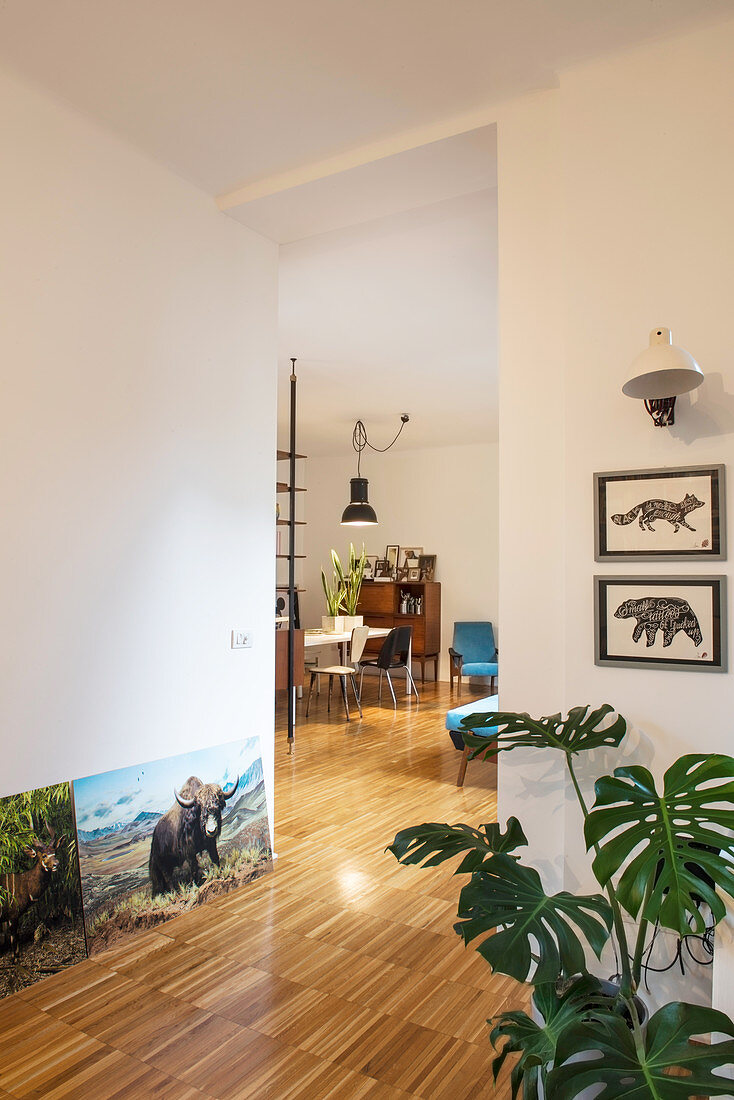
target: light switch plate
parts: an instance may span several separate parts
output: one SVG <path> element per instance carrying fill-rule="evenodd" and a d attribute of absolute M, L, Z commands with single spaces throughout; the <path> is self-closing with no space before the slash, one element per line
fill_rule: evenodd
<path fill-rule="evenodd" d="M 238 630 L 232 630 L 231 635 L 231 649 L 249 648 L 253 646 L 252 633 L 248 631 Z"/>

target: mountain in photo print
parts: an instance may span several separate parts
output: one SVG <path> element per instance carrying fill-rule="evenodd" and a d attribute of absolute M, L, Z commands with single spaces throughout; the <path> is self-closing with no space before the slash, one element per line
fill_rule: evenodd
<path fill-rule="evenodd" d="M 73 785 L 85 920 L 90 954 L 94 954 L 133 933 L 149 928 L 260 876 L 272 867 L 266 800 L 259 738 L 252 738 L 75 780 Z"/>
<path fill-rule="evenodd" d="M 85 959 L 87 954 L 82 917 L 81 893 L 69 782 L 65 782 L 0 798 L 0 998 Z"/>

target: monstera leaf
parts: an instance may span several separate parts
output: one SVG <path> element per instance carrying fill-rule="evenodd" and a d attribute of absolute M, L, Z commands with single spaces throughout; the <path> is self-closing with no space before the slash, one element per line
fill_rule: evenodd
<path fill-rule="evenodd" d="M 514 817 L 509 817 L 506 832 L 502 833 L 498 823 L 487 824 L 475 829 L 465 824 L 450 825 L 446 824 L 427 823 L 399 831 L 388 849 L 402 864 L 421 864 L 425 867 L 434 867 L 466 850 L 467 854 L 454 873 L 458 874 L 476 871 L 491 856 L 498 853 L 508 853 L 521 846 L 527 845 L 527 841 L 519 821 Z"/>
<path fill-rule="evenodd" d="M 587 975 L 576 981 L 560 994 L 556 991 L 556 983 L 545 983 L 535 987 L 533 999 L 544 1023 L 539 1023 L 522 1011 L 505 1012 L 489 1020 L 491 1043 L 498 1050 L 498 1042 L 506 1041 L 491 1065 L 495 1082 L 505 1061 L 510 1054 L 519 1053 L 520 1057 L 513 1067 L 511 1075 L 512 1096 L 513 1100 L 518 1096 L 521 1086 L 523 1100 L 537 1100 L 539 1079 L 546 1087 L 548 1067 L 556 1060 L 557 1043 L 568 1027 L 576 1027 L 589 1017 L 590 1012 L 604 1003 L 599 980 Z"/>
<path fill-rule="evenodd" d="M 612 921 L 611 907 L 601 895 L 577 896 L 564 892 L 549 896 L 544 892 L 540 876 L 534 869 L 522 866 L 517 859 L 503 853 L 492 856 L 461 891 L 458 916 L 465 919 L 453 926 L 466 943 L 486 933 L 487 937 L 477 949 L 494 970 L 525 982 L 531 978 L 536 983 L 554 981 L 560 976 L 570 977 L 586 970 L 584 950 L 573 924 L 582 933 L 598 957 L 609 937 Z"/>
<path fill-rule="evenodd" d="M 565 1030 L 557 1043 L 556 1060 L 563 1063 L 572 1056 L 592 1052 L 595 1056 L 589 1060 L 557 1066 L 549 1075 L 547 1094 L 555 1100 L 574 1100 L 585 1087 L 604 1084 L 604 1088 L 594 1096 L 599 1100 L 688 1100 L 692 1096 L 732 1096 L 734 1082 L 713 1072 L 734 1061 L 734 1042 L 729 1041 L 708 1045 L 691 1043 L 691 1037 L 716 1032 L 734 1036 L 734 1025 L 726 1015 L 713 1009 L 682 1003 L 669 1003 L 650 1019 L 642 1050 L 638 1050 L 632 1033 L 620 1017 L 609 1014 L 604 1019 Z M 681 1070 L 684 1076 L 670 1076 L 670 1070 Z"/>
<path fill-rule="evenodd" d="M 534 719 L 525 713 L 501 712 L 470 715 L 462 720 L 464 743 L 474 750 L 472 757 L 488 758 L 504 750 L 508 751 L 517 748 L 550 748 L 562 751 L 568 755 L 603 747 L 618 747 L 626 732 L 626 721 L 620 714 L 605 728 L 599 727 L 614 710 L 608 703 L 590 712 L 588 706 L 572 708 L 565 719 L 559 714 Z M 489 735 L 475 737 L 471 731 L 481 730 L 494 731 L 490 740 Z"/>
<path fill-rule="evenodd" d="M 621 767 L 596 782 L 596 802 L 585 824 L 586 846 L 601 845 L 593 863 L 594 874 L 603 887 L 624 867 L 616 890 L 619 903 L 635 918 L 642 908 L 642 916 L 684 935 L 705 930 L 705 921 L 699 910 L 699 899 L 705 900 L 717 922 L 725 916 L 725 905 L 710 882 L 734 898 L 734 843 L 731 836 L 734 831 L 734 758 L 720 755 L 686 755 L 677 760 L 665 773 L 663 795 L 658 793 L 651 773 L 642 766 Z M 650 891 L 645 902 L 645 891 L 649 884 Z"/>

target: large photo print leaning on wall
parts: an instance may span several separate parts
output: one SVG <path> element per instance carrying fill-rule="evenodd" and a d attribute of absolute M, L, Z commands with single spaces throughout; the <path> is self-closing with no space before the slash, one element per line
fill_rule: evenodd
<path fill-rule="evenodd" d="M 259 738 L 257 737 L 75 780 L 73 784 L 86 930 L 90 956 L 138 931 L 154 926 L 252 879 L 273 868 Z"/>
<path fill-rule="evenodd" d="M 0 798 L 0 996 L 5 996 L 86 958 L 79 873 L 70 786 L 65 782 Z"/>

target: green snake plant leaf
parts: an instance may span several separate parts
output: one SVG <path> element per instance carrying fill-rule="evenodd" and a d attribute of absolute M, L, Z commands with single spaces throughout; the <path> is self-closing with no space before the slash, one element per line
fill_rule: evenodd
<path fill-rule="evenodd" d="M 651 772 L 640 766 L 622 767 L 596 781 L 596 801 L 584 825 L 587 847 L 600 846 L 593 863 L 594 875 L 603 887 L 621 870 L 617 891 L 618 902 L 633 916 L 659 922 L 681 935 L 704 932 L 705 922 L 698 904 L 702 898 L 710 908 L 716 923 L 725 916 L 725 905 L 715 888 L 734 898 L 734 758 L 711 754 L 682 756 L 665 773 L 663 794 L 658 794 Z"/>
<path fill-rule="evenodd" d="M 564 892 L 549 896 L 544 891 L 539 874 L 535 869 L 522 866 L 517 859 L 506 854 L 497 854 L 483 864 L 460 893 L 458 916 L 463 919 L 453 926 L 467 944 L 478 936 L 487 935 L 477 949 L 493 970 L 512 976 L 519 981 L 548 982 L 586 971 L 584 950 L 576 929 L 583 935 L 598 957 L 609 937 L 612 921 L 610 904 L 601 895 L 579 896 Z"/>
<path fill-rule="evenodd" d="M 609 724 L 601 726 L 614 709 L 610 704 L 604 704 L 591 712 L 588 706 L 573 707 L 565 718 L 558 714 L 533 720 L 528 714 L 511 712 L 480 713 L 462 718 L 464 742 L 474 750 L 472 757 L 489 758 L 504 750 L 509 751 L 515 748 L 549 748 L 562 751 L 568 755 L 599 748 L 618 747 L 626 732 L 626 721 L 620 714 Z M 488 731 L 482 736 L 474 736 L 473 731 Z"/>
<path fill-rule="evenodd" d="M 495 854 L 511 852 L 518 847 L 527 845 L 527 839 L 518 820 L 511 816 L 507 822 L 507 829 L 503 834 L 498 823 L 492 823 L 480 826 L 478 830 L 466 824 L 453 825 L 434 823 L 427 823 L 399 831 L 388 849 L 403 864 L 421 864 L 425 867 L 437 866 L 463 852 L 467 853 L 454 874 L 474 872 Z"/>
<path fill-rule="evenodd" d="M 559 1039 L 556 1055 L 559 1065 L 549 1074 L 547 1095 L 557 1100 L 574 1100 L 587 1086 L 604 1084 L 604 1088 L 596 1094 L 597 1100 L 688 1100 L 692 1096 L 732 1096 L 733 1082 L 714 1071 L 734 1062 L 734 1043 L 730 1040 L 709 1045 L 692 1043 L 691 1037 L 717 1032 L 733 1037 L 734 1025 L 726 1015 L 711 1008 L 673 1002 L 664 1006 L 650 1019 L 643 1047 L 637 1049 L 632 1032 L 620 1017 L 611 1015 L 567 1029 Z M 568 1064 L 566 1059 L 585 1053 L 587 1059 L 590 1052 L 594 1055 L 588 1060 Z M 685 1076 L 672 1077 L 669 1072 L 674 1069 L 682 1071 Z"/>
<path fill-rule="evenodd" d="M 535 987 L 533 998 L 543 1022 L 539 1023 L 522 1011 L 505 1012 L 489 1020 L 491 1041 L 498 1054 L 491 1064 L 495 1083 L 507 1057 L 516 1053 L 520 1055 L 511 1072 L 512 1100 L 522 1092 L 523 1100 L 538 1100 L 538 1081 L 542 1081 L 546 1097 L 549 1066 L 555 1061 L 558 1042 L 566 1030 L 586 1020 L 593 1009 L 604 1003 L 599 980 L 586 974 L 572 983 L 563 993 L 558 993 L 554 982 L 541 984 Z M 498 1044 L 503 1041 L 501 1049 Z"/>

